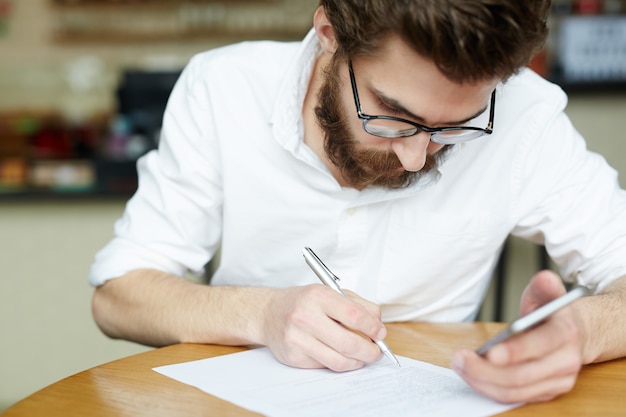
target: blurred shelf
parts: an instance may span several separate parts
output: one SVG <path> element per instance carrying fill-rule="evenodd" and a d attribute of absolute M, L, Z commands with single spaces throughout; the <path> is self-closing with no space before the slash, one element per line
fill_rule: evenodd
<path fill-rule="evenodd" d="M 11 201 L 48 201 L 52 200 L 57 201 L 71 201 L 94 200 L 118 200 L 125 201 L 129 199 L 133 193 L 109 192 L 85 191 L 48 191 L 24 190 L 22 191 L 0 191 L 0 202 L 3 203 Z"/>
<path fill-rule="evenodd" d="M 626 96 L 626 81 L 604 82 L 569 82 L 558 78 L 550 79 L 550 81 L 557 84 L 569 95 L 579 95 L 583 96 L 590 95 L 622 96 Z"/>
<path fill-rule="evenodd" d="M 86 33 L 78 31 L 68 31 L 54 34 L 53 40 L 55 43 L 67 45 L 95 44 L 99 43 L 114 44 L 125 44 L 129 42 L 138 43 L 155 43 L 173 41 L 190 41 L 216 38 L 238 40 L 260 40 L 264 39 L 289 40 L 304 38 L 308 30 L 299 29 L 263 30 L 246 29 L 242 30 L 227 30 L 213 29 L 211 30 L 192 31 L 181 33 L 169 33 L 165 32 L 161 33 L 156 32 L 143 34 L 127 34 L 105 31 L 90 31 Z"/>
<path fill-rule="evenodd" d="M 231 4 L 243 5 L 248 4 L 256 5 L 261 4 L 270 4 L 277 3 L 277 0 L 179 0 L 181 1 L 173 0 L 50 0 L 51 6 L 58 9 L 98 9 L 113 8 L 117 9 L 140 8 L 176 8 L 182 5 Z"/>
<path fill-rule="evenodd" d="M 215 38 L 232 40 L 263 39 L 294 40 L 302 38 L 310 28 L 312 11 L 302 3 L 283 0 L 232 0 L 226 1 L 204 0 L 189 1 L 145 0 L 126 1 L 98 0 L 93 1 L 66 0 L 52 2 L 53 19 L 52 38 L 58 44 L 110 43 L 116 44 L 132 42 L 151 43 L 168 41 L 199 40 Z"/>
<path fill-rule="evenodd" d="M 551 31 L 546 50 L 547 54 L 545 65 L 546 78 L 558 84 L 568 93 L 575 94 L 601 93 L 606 94 L 623 94 L 626 90 L 626 0 L 554 0 L 549 24 Z"/>

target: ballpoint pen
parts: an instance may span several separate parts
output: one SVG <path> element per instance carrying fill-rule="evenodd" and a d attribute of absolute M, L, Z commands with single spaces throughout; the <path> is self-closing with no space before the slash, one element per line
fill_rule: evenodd
<path fill-rule="evenodd" d="M 303 255 L 306 262 L 322 283 L 346 297 L 346 295 L 339 284 L 339 278 L 334 274 L 330 270 L 308 246 L 303 249 Z M 386 356 L 390 359 L 399 367 L 401 366 L 399 362 L 384 341 L 379 340 L 374 342 Z"/>

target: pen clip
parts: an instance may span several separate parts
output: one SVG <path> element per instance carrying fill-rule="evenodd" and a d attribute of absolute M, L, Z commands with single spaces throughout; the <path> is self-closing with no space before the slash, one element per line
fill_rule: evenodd
<path fill-rule="evenodd" d="M 339 284 L 340 278 L 333 273 L 323 262 L 315 253 L 313 250 L 308 247 L 304 247 L 304 255 L 305 260 L 309 266 L 318 276 L 325 283 L 325 278 L 329 278 L 333 280 L 336 288 L 341 291 Z M 323 269 L 323 273 L 321 275 L 319 269 Z"/>
<path fill-rule="evenodd" d="M 324 263 L 316 254 L 313 250 L 307 247 L 304 249 L 311 255 L 321 268 L 323 268 L 327 274 L 331 276 L 336 282 L 340 281 L 339 277 L 336 276 Z"/>

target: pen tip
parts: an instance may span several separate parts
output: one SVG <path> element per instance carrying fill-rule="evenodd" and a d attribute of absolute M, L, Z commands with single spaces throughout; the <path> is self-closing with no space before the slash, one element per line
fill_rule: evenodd
<path fill-rule="evenodd" d="M 392 360 L 396 365 L 399 369 L 401 366 L 401 365 L 397 358 L 396 359 L 395 355 L 392 355 L 390 356 Z"/>

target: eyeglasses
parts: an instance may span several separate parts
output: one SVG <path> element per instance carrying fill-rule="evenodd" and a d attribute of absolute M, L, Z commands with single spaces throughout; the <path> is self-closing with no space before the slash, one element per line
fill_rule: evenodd
<path fill-rule="evenodd" d="M 351 60 L 348 64 L 349 67 L 350 79 L 355 103 L 358 117 L 362 120 L 362 126 L 365 131 L 372 135 L 384 138 L 401 138 L 413 136 L 422 132 L 430 133 L 430 141 L 440 144 L 449 145 L 476 139 L 493 133 L 493 126 L 495 107 L 495 88 L 491 95 L 489 118 L 486 128 L 470 126 L 457 126 L 434 128 L 428 127 L 409 120 L 392 116 L 378 115 L 369 115 L 362 112 L 356 83 Z"/>

